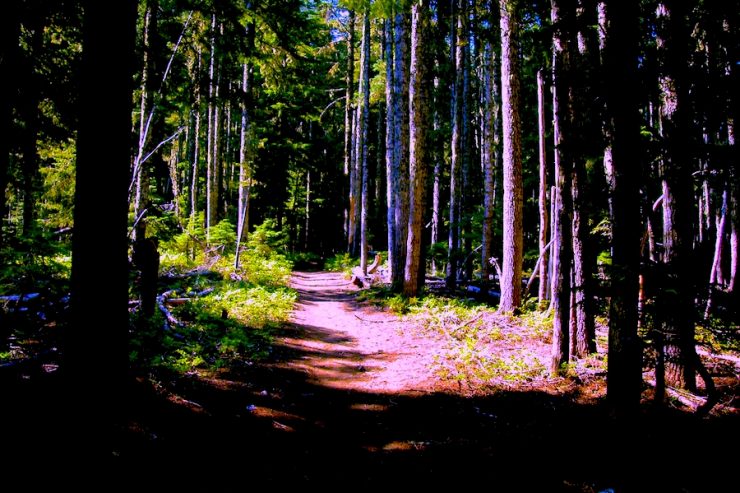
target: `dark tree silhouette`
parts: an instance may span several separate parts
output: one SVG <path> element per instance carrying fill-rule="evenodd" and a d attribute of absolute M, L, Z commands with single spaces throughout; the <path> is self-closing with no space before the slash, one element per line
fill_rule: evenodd
<path fill-rule="evenodd" d="M 87 451 L 93 454 L 108 446 L 112 424 L 120 417 L 123 409 L 127 369 L 128 297 L 128 258 L 127 235 L 128 191 L 131 143 L 132 82 L 136 11 L 136 2 L 101 3 L 95 0 L 84 1 L 83 58 L 81 72 L 77 165 L 71 288 L 71 321 L 66 338 L 65 363 L 70 392 L 71 413 L 81 439 L 90 441 Z M 100 210 L 108 212 L 104 221 L 100 219 Z"/>

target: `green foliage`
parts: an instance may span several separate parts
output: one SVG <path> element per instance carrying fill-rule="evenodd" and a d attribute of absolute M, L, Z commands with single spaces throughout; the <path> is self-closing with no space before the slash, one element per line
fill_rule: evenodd
<path fill-rule="evenodd" d="M 67 249 L 67 245 L 54 242 L 41 230 L 33 230 L 29 236 L 8 238 L 7 242 L 0 251 L 0 294 L 17 294 L 52 290 L 64 292 L 71 270 L 71 255 Z"/>
<path fill-rule="evenodd" d="M 545 342 L 549 342 L 551 335 L 553 324 L 553 313 L 549 310 L 525 310 L 517 319 L 522 323 L 523 327 L 529 330 L 529 334 L 538 340 Z"/>
<path fill-rule="evenodd" d="M 61 143 L 39 142 L 38 147 L 39 158 L 49 165 L 40 168 L 43 184 L 43 191 L 40 202 L 40 215 L 45 226 L 49 228 L 57 228 L 68 227 L 73 224 L 73 215 L 75 188 L 75 174 L 76 146 L 74 140 L 70 139 Z"/>
<path fill-rule="evenodd" d="M 462 324 L 474 318 L 484 310 L 484 305 L 464 299 L 450 298 L 439 296 L 429 295 L 420 299 L 410 298 L 407 310 L 410 315 L 428 329 L 443 332 L 452 330 L 452 332 L 469 326 L 462 326 Z M 476 327 L 481 324 L 475 323 L 470 326 Z"/>
<path fill-rule="evenodd" d="M 354 266 L 359 265 L 359 259 L 351 257 L 349 253 L 340 253 L 342 254 L 337 254 L 325 261 L 325 270 L 333 272 L 340 272 L 351 273 L 351 270 Z"/>
<path fill-rule="evenodd" d="M 218 250 L 224 253 L 234 248 L 236 243 L 236 235 L 235 226 L 227 219 L 223 219 L 217 224 L 211 227 L 207 234 L 207 238 L 209 246 Z"/>
<path fill-rule="evenodd" d="M 477 348 L 477 342 L 475 338 L 467 338 L 458 346 L 456 354 L 445 361 L 438 360 L 440 366 L 437 373 L 441 378 L 469 384 L 490 383 L 507 384 L 514 385 L 531 381 L 542 376 L 546 370 L 545 366 L 536 355 L 527 351 L 504 358 L 492 357 L 487 357 Z"/>
<path fill-rule="evenodd" d="M 508 385 L 530 382 L 546 374 L 545 365 L 534 351 L 521 348 L 525 338 L 541 345 L 545 343 L 550 331 L 552 322 L 548 314 L 533 310 L 520 319 L 501 316 L 489 310 L 485 305 L 468 300 L 434 295 L 428 295 L 418 298 L 406 298 L 385 288 L 375 288 L 362 291 L 357 300 L 370 302 L 383 307 L 396 314 L 405 316 L 407 320 L 429 333 L 429 337 L 443 337 L 446 341 L 446 351 L 435 357 L 436 372 L 443 379 L 469 384 Z"/>
<path fill-rule="evenodd" d="M 159 315 L 152 320 L 136 320 L 133 325 L 137 328 L 131 351 L 131 359 L 141 366 L 161 367 L 180 373 L 215 369 L 264 358 L 269 355 L 273 331 L 288 319 L 296 299 L 295 293 L 286 287 L 292 268 L 291 262 L 277 250 L 284 244 L 284 235 L 274 230 L 274 222 L 268 221 L 257 227 L 249 239 L 248 245 L 241 254 L 239 270 L 233 270 L 233 254 L 225 250 L 235 244 L 236 237 L 233 226 L 226 220 L 211 228 L 211 248 L 222 248 L 224 252 L 214 260 L 204 257 L 205 234 L 201 226 L 201 220 L 190 220 L 185 232 L 174 237 L 163 245 L 162 268 L 177 272 L 205 265 L 209 268 L 202 275 L 178 277 L 169 288 L 192 300 L 172 308 L 173 316 L 183 324 L 161 335 L 164 321 Z M 213 289 L 201 298 L 197 295 L 207 288 Z"/>
<path fill-rule="evenodd" d="M 283 252 L 287 251 L 288 236 L 286 232 L 277 229 L 277 222 L 273 219 L 269 218 L 255 228 L 249 235 L 247 244 L 248 248 L 258 255 L 266 257 L 276 252 Z"/>
<path fill-rule="evenodd" d="M 427 249 L 426 256 L 429 261 L 433 260 L 437 266 L 441 266 L 445 265 L 448 259 L 448 246 L 447 242 L 438 242 L 430 245 Z"/>
<path fill-rule="evenodd" d="M 714 316 L 697 326 L 696 335 L 697 343 L 707 347 L 712 351 L 716 352 L 721 351 L 740 351 L 740 326 L 735 322 L 725 320 L 721 317 Z"/>
<path fill-rule="evenodd" d="M 171 241 L 180 229 L 179 224 L 174 212 L 169 210 L 159 214 L 152 212 L 148 213 L 144 220 L 146 221 L 146 236 L 158 238 L 160 242 L 164 242 Z"/>
<path fill-rule="evenodd" d="M 202 256 L 205 249 L 205 232 L 203 226 L 203 212 L 196 217 L 189 218 L 184 231 L 180 234 L 174 236 L 168 241 L 161 242 L 162 248 L 161 264 L 163 268 L 172 267 L 176 269 L 184 269 L 192 267 L 202 260 Z"/>
<path fill-rule="evenodd" d="M 319 255 L 312 252 L 294 252 L 287 255 L 287 259 L 292 263 L 295 269 L 304 269 L 314 267 L 321 264 L 321 258 Z"/>
<path fill-rule="evenodd" d="M 131 323 L 134 327 L 129 358 L 137 365 L 148 367 L 161 367 L 181 373 L 203 370 L 210 370 L 265 358 L 269 355 L 273 331 L 289 317 L 296 299 L 295 293 L 290 289 L 257 286 L 244 282 L 219 281 L 210 294 L 173 308 L 172 313 L 183 325 L 162 331 L 164 320 L 160 313 L 147 320 L 136 314 Z M 190 286 L 181 287 L 184 296 L 188 297 L 208 283 L 195 279 Z"/>

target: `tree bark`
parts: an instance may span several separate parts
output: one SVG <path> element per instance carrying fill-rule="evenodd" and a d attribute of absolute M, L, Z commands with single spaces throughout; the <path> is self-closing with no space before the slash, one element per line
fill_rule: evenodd
<path fill-rule="evenodd" d="M 20 29 L 19 2 L 10 2 L 9 6 L 5 4 L 3 14 L 0 18 L 0 73 L 11 74 L 16 72 Z M 7 215 L 6 190 L 8 185 L 11 146 L 10 139 L 5 137 L 0 139 L 0 247 L 4 242 L 4 222 Z M 13 123 L 13 107 L 16 102 L 17 94 L 17 83 L 11 76 L 5 79 L 5 89 L 0 92 L 0 135 L 6 136 L 10 135 Z"/>
<path fill-rule="evenodd" d="M 216 164 L 214 161 L 216 143 L 215 140 L 215 111 L 215 66 L 216 50 L 215 46 L 216 32 L 216 13 L 212 14 L 210 43 L 211 47 L 209 66 L 209 79 L 208 98 L 207 121 L 207 145 L 206 168 L 206 201 L 205 224 L 207 243 L 210 243 L 210 228 L 215 225 L 215 176 L 214 169 Z"/>
<path fill-rule="evenodd" d="M 153 0 L 146 0 L 145 4 L 144 23 L 142 36 L 143 58 L 141 77 L 141 91 L 139 107 L 139 126 L 138 147 L 133 168 L 135 173 L 136 189 L 134 200 L 134 218 L 139 218 L 142 210 L 148 200 L 148 189 L 149 183 L 147 169 L 141 164 L 148 133 L 148 128 L 151 123 L 147 117 L 150 92 L 150 83 L 152 64 L 152 58 L 150 38 L 150 31 L 152 23 L 157 21 L 152 11 L 157 8 Z M 133 240 L 142 239 L 138 237 L 138 232 L 142 228 L 133 228 Z"/>
<path fill-rule="evenodd" d="M 430 18 L 429 0 L 421 0 L 412 5 L 411 54 L 409 101 L 410 176 L 410 184 L 409 195 L 410 199 L 407 244 L 403 292 L 405 296 L 412 297 L 417 295 L 425 280 L 420 274 L 420 261 L 422 257 L 423 218 L 425 207 L 426 182 L 429 151 L 428 130 L 430 110 L 430 86 L 431 82 L 427 49 Z"/>
<path fill-rule="evenodd" d="M 406 63 L 407 56 L 406 29 L 406 13 L 402 10 L 396 13 L 394 21 L 394 77 L 393 90 L 396 95 L 394 111 L 394 143 L 395 147 L 394 154 L 399 171 L 398 182 L 394 184 L 394 191 L 396 195 L 395 222 L 396 233 L 395 238 L 398 255 L 394 259 L 396 264 L 392 270 L 392 285 L 395 290 L 402 290 L 404 278 L 404 265 L 406 257 L 407 233 L 409 213 L 409 189 L 408 135 L 409 131 L 408 110 L 408 75 Z"/>
<path fill-rule="evenodd" d="M 573 33 L 573 24 L 574 8 L 572 0 L 552 0 L 551 18 L 554 29 L 553 42 L 553 98 L 555 150 L 555 168 L 554 179 L 556 190 L 556 196 L 552 198 L 555 210 L 552 253 L 553 261 L 552 294 L 553 327 L 552 355 L 549 372 L 554 375 L 559 373 L 563 364 L 569 360 L 570 278 L 572 251 L 570 215 L 572 208 L 571 190 L 568 181 L 572 174 L 572 144 L 569 139 L 571 134 L 572 108 L 570 98 L 570 69 L 571 37 Z"/>
<path fill-rule="evenodd" d="M 472 200 L 471 170 L 473 141 L 470 122 L 472 117 L 470 109 L 471 101 L 471 43 L 476 44 L 475 40 L 470 41 L 472 36 L 471 23 L 471 15 L 474 24 L 475 9 L 474 8 L 475 0 L 468 0 L 464 0 L 460 7 L 463 22 L 462 65 L 462 103 L 461 156 L 460 169 L 461 175 L 460 214 L 460 232 L 462 247 L 461 257 L 464 261 L 462 267 L 464 279 L 468 280 L 472 279 L 472 235 L 471 235 L 473 207 Z"/>
<path fill-rule="evenodd" d="M 441 217 L 440 212 L 440 200 L 443 157 L 443 153 L 439 145 L 435 145 L 433 158 L 434 164 L 432 183 L 432 209 L 430 243 L 434 245 L 439 242 Z M 433 106 L 434 116 L 434 135 L 437 136 L 441 130 L 441 116 L 436 104 Z M 434 276 L 437 274 L 438 267 L 434 258 L 431 258 L 431 270 Z M 439 78 L 435 78 L 434 85 L 435 91 L 435 101 L 439 101 L 436 98 L 440 86 L 440 82 Z"/>
<path fill-rule="evenodd" d="M 725 189 L 722 196 L 722 206 L 719 212 L 720 216 L 716 229 L 716 234 L 713 259 L 710 269 L 710 273 L 708 285 L 708 296 L 704 315 L 705 320 L 709 318 L 713 310 L 715 291 L 721 287 L 722 281 L 722 263 L 727 223 L 727 218 L 729 205 L 729 191 Z"/>
<path fill-rule="evenodd" d="M 127 240 L 128 194 L 131 149 L 130 141 L 132 98 L 133 51 L 135 46 L 136 2 L 105 3 L 87 0 L 84 4 L 83 51 L 80 75 L 79 125 L 78 131 L 70 309 L 72 318 L 65 335 L 64 366 L 69 389 L 68 400 L 74 440 L 79 441 L 76 448 L 93 457 L 110 456 L 112 449 L 111 439 L 115 424 L 123 425 L 123 413 L 126 401 L 126 380 L 128 365 L 128 244 Z M 101 157 L 105 157 L 106 187 L 100 186 L 101 172 Z M 100 265 L 105 265 L 106 289 L 100 289 Z M 106 124 L 100 125 L 100 102 L 105 102 Z M 100 221 L 100 207 L 106 207 L 106 220 Z M 105 327 L 101 327 L 92 320 L 106 320 Z"/>
<path fill-rule="evenodd" d="M 358 120 L 359 112 L 359 108 L 352 110 L 352 132 L 351 141 L 352 153 L 349 172 L 349 200 L 348 217 L 347 221 L 348 225 L 348 243 L 347 247 L 350 254 L 353 255 L 357 253 L 357 242 L 358 222 L 360 210 L 360 196 L 361 177 L 358 168 L 358 158 L 359 152 L 358 148 L 359 138 L 358 134 L 359 130 L 359 124 Z"/>
<path fill-rule="evenodd" d="M 360 163 L 357 170 L 361 169 L 361 210 L 360 233 L 360 267 L 364 274 L 367 274 L 368 256 L 368 218 L 369 200 L 368 193 L 369 181 L 368 164 L 370 95 L 370 22 L 369 9 L 366 9 L 363 16 L 363 25 L 361 51 L 360 88 L 359 87 L 360 102 L 358 119 L 359 127 L 358 132 L 359 142 L 357 147 Z"/>
<path fill-rule="evenodd" d="M 576 337 L 573 356 L 582 358 L 596 351 L 592 272 L 595 261 L 592 257 L 589 241 L 588 208 L 589 204 L 586 162 L 589 156 L 600 151 L 599 142 L 601 136 L 598 130 L 599 116 L 599 108 L 594 105 L 596 80 L 594 73 L 598 64 L 597 44 L 592 25 L 596 23 L 596 11 L 591 0 L 578 0 L 575 15 L 577 44 L 577 50 L 573 50 L 572 71 L 574 75 L 572 92 L 573 115 L 579 115 L 574 119 L 572 140 L 577 144 L 578 153 L 573 155 L 573 169 L 571 181 L 573 208 L 572 223 L 573 263 L 572 288 L 574 292 L 575 333 Z"/>
<path fill-rule="evenodd" d="M 737 298 L 738 292 L 736 282 L 738 267 L 740 263 L 740 246 L 738 240 L 738 223 L 740 204 L 740 198 L 738 195 L 738 179 L 737 170 L 732 166 L 729 180 L 730 192 L 730 277 L 727 290 L 731 294 Z M 735 159 L 736 167 L 738 152 L 735 141 L 735 129 L 734 118 L 731 116 L 728 120 L 728 143 L 731 148 L 731 152 Z M 733 74 L 737 72 L 737 68 L 733 68 Z"/>
<path fill-rule="evenodd" d="M 521 302 L 522 276 L 523 234 L 522 224 L 523 196 L 521 150 L 521 128 L 519 106 L 519 34 L 519 8 L 517 0 L 500 0 L 501 15 L 500 20 L 502 50 L 501 59 L 503 134 L 503 179 L 504 183 L 503 212 L 503 260 L 501 286 L 501 299 L 499 309 L 504 312 L 517 310 Z"/>
<path fill-rule="evenodd" d="M 538 300 L 541 306 L 544 302 L 550 298 L 549 293 L 549 277 L 548 273 L 549 257 L 546 247 L 548 243 L 548 227 L 549 223 L 548 212 L 548 196 L 547 169 L 546 144 L 545 111 L 545 83 L 542 70 L 538 70 L 537 75 L 538 117 L 538 127 L 539 143 L 538 147 L 539 165 L 539 245 L 540 263 Z"/>
<path fill-rule="evenodd" d="M 660 69 L 659 83 L 661 94 L 661 117 L 665 147 L 663 156 L 662 177 L 663 203 L 663 226 L 665 282 L 660 305 L 666 310 L 661 314 L 664 321 L 664 345 L 666 384 L 692 391 L 696 389 L 695 364 L 697 360 L 694 337 L 693 306 L 693 294 L 691 288 L 692 222 L 693 216 L 691 205 L 693 200 L 690 140 L 689 128 L 691 124 L 688 105 L 688 88 L 684 74 L 687 56 L 688 31 L 685 22 L 682 2 L 675 0 L 664 0 L 657 7 L 657 40 Z"/>
<path fill-rule="evenodd" d="M 237 236 L 234 265 L 235 270 L 239 268 L 241 245 L 248 239 L 249 225 L 249 211 L 251 190 L 252 133 L 250 111 L 252 104 L 252 86 L 253 68 L 251 62 L 244 62 L 242 69 L 242 88 L 239 158 L 239 178 L 237 212 L 238 216 L 237 223 Z M 254 49 L 254 24 L 250 22 L 246 24 L 245 32 L 247 47 L 247 56 L 251 56 Z M 251 9 L 251 2 L 247 2 L 246 8 Z"/>
<path fill-rule="evenodd" d="M 352 143 L 352 129 L 353 125 L 352 110 L 352 105 L 354 97 L 354 43 L 355 21 L 355 13 L 352 9 L 348 11 L 349 17 L 347 39 L 347 65 L 345 79 L 346 84 L 345 97 L 345 114 L 344 149 L 344 172 L 345 176 L 349 176 L 349 170 L 352 160 L 352 154 L 353 150 Z"/>
<path fill-rule="evenodd" d="M 481 155 L 483 174 L 484 210 L 481 255 L 481 261 L 484 285 L 488 285 L 495 271 L 489 259 L 493 256 L 493 227 L 495 208 L 495 168 L 497 164 L 495 155 L 497 146 L 496 135 L 499 106 L 497 99 L 496 79 L 498 74 L 496 68 L 496 55 L 489 41 L 485 47 L 483 53 L 483 63 L 482 100 L 483 104 L 481 146 Z"/>
<path fill-rule="evenodd" d="M 464 46 L 467 42 L 464 37 L 466 20 L 464 13 L 468 11 L 464 6 L 467 0 L 458 0 L 455 19 L 454 23 L 456 27 L 454 36 L 453 63 L 455 74 L 451 94 L 452 125 L 451 148 L 450 187 L 448 250 L 448 259 L 446 277 L 447 289 L 454 290 L 457 285 L 459 258 L 459 253 L 460 199 L 460 179 L 462 163 L 463 146 L 464 142 L 462 133 L 463 121 L 463 100 Z"/>
<path fill-rule="evenodd" d="M 641 173 L 640 118 L 638 106 L 640 92 L 637 73 L 640 1 L 636 0 L 605 0 L 599 3 L 599 18 L 604 75 L 606 103 L 605 134 L 607 138 L 607 150 L 603 159 L 610 164 L 608 174 L 610 217 L 612 230 L 611 253 L 612 259 L 609 314 L 607 396 L 610 407 L 618 417 L 635 416 L 639 410 L 642 385 L 641 349 L 638 334 L 638 305 L 640 254 L 640 191 Z"/>
<path fill-rule="evenodd" d="M 181 191 L 178 169 L 177 170 L 180 154 L 181 140 L 179 136 L 178 136 L 173 143 L 170 152 L 170 156 L 168 164 L 169 177 L 171 183 L 175 216 L 177 223 L 181 225 L 180 195 Z"/>
<path fill-rule="evenodd" d="M 191 181 L 190 192 L 190 221 L 192 226 L 196 220 L 197 216 L 198 169 L 199 168 L 200 152 L 200 85 L 198 82 L 200 79 L 201 59 L 201 52 L 199 48 L 197 51 L 197 63 L 195 63 L 195 72 L 191 74 L 195 81 L 194 88 L 194 101 L 193 105 L 194 117 L 193 140 L 194 141 L 193 150 Z"/>
<path fill-rule="evenodd" d="M 349 22 L 347 38 L 347 56 L 345 102 L 344 154 L 344 174 L 348 179 L 348 192 L 349 204 L 345 212 L 345 232 L 348 251 L 351 251 L 354 238 L 354 232 L 351 227 L 353 225 L 354 211 L 354 194 L 353 183 L 354 175 L 352 171 L 354 158 L 354 124 L 355 120 L 353 107 L 354 93 L 354 60 L 355 12 L 349 9 Z"/>
<path fill-rule="evenodd" d="M 386 197 L 387 209 L 386 214 L 388 261 L 390 272 L 389 278 L 393 279 L 395 269 L 399 268 L 397 259 L 400 253 L 397 249 L 396 235 L 396 219 L 397 195 L 395 187 L 398 182 L 400 173 L 396 156 L 397 147 L 395 141 L 396 136 L 395 129 L 395 100 L 398 96 L 395 92 L 393 83 L 394 79 L 393 48 L 393 24 L 391 20 L 384 20 L 384 56 L 386 73 L 385 90 L 386 116 L 385 141 L 386 187 Z"/>

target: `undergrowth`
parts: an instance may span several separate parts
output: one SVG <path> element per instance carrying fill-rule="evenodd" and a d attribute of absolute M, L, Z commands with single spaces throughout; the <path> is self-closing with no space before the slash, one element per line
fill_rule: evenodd
<path fill-rule="evenodd" d="M 347 277 L 351 276 L 351 271 L 353 267 L 359 265 L 359 259 L 353 257 L 347 253 L 340 254 L 337 254 L 327 259 L 324 265 L 324 269 L 331 272 L 343 272 Z"/>
<path fill-rule="evenodd" d="M 169 291 L 185 301 L 170 308 L 177 324 L 166 324 L 163 314 L 159 312 L 149 320 L 136 314 L 132 321 L 131 362 L 140 368 L 163 369 L 180 373 L 215 370 L 226 367 L 233 368 L 266 358 L 270 353 L 275 330 L 288 319 L 296 299 L 296 293 L 287 287 L 292 267 L 291 262 L 278 250 L 280 238 L 272 232 L 269 224 L 258 226 L 240 255 L 240 267 L 234 270 L 234 254 L 226 249 L 234 237 L 228 233 L 232 226 L 222 222 L 219 229 L 212 231 L 210 248 L 204 254 L 190 249 L 190 244 L 205 241 L 198 230 L 187 231 L 164 245 L 161 257 L 161 291 Z"/>
<path fill-rule="evenodd" d="M 442 337 L 445 342 L 445 350 L 435 357 L 435 370 L 438 376 L 444 380 L 475 386 L 484 385 L 496 386 L 517 385 L 545 377 L 546 368 L 541 356 L 535 350 L 547 343 L 552 322 L 547 314 L 536 310 L 526 311 L 519 317 L 498 314 L 486 304 L 471 300 L 430 294 L 415 298 L 408 298 L 393 292 L 386 287 L 363 290 L 358 296 L 358 300 L 368 302 L 385 309 L 413 323 L 429 337 Z"/>

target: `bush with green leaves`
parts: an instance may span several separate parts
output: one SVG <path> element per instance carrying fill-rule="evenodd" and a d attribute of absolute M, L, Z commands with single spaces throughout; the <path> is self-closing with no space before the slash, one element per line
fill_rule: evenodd
<path fill-rule="evenodd" d="M 283 230 L 278 230 L 276 221 L 272 219 L 266 219 L 263 223 L 255 227 L 253 231 L 248 234 L 247 249 L 252 251 L 258 255 L 267 257 L 275 253 L 283 253 L 287 251 L 288 237 L 287 233 Z"/>
<path fill-rule="evenodd" d="M 351 269 L 359 264 L 359 259 L 352 257 L 349 253 L 345 253 L 337 254 L 325 261 L 325 270 L 333 272 L 351 272 Z"/>

